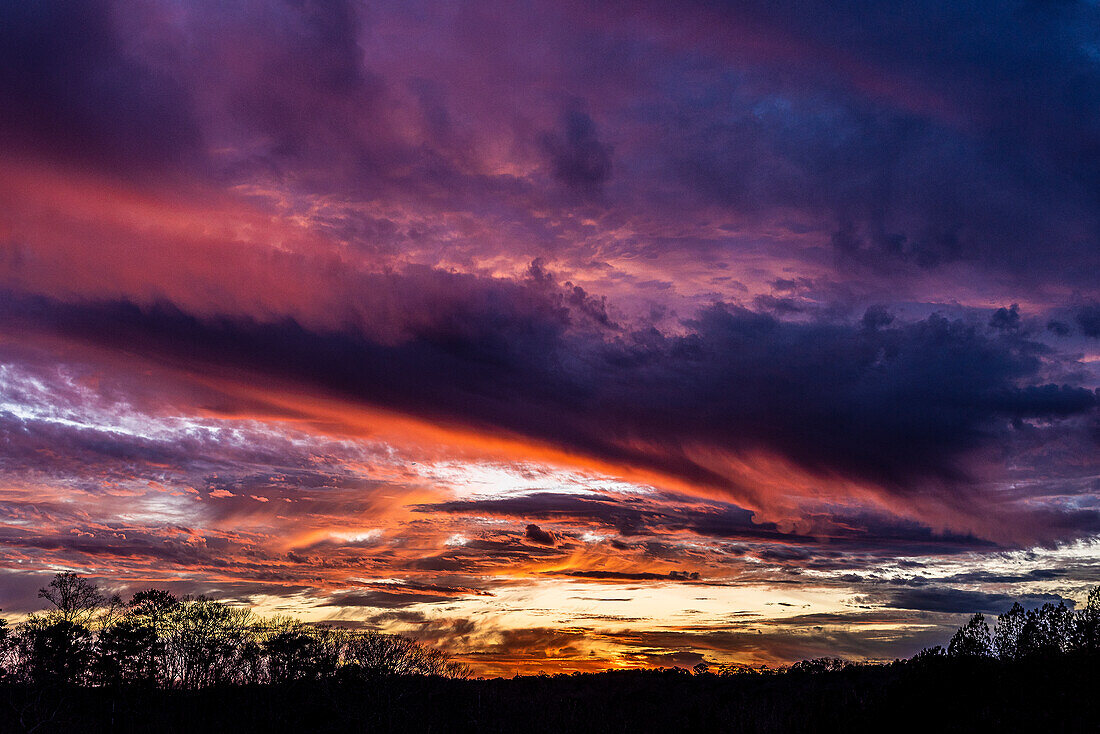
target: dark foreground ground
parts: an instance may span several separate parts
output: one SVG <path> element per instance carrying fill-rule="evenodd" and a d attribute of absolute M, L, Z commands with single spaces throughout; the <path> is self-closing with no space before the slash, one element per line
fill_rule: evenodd
<path fill-rule="evenodd" d="M 393 679 L 358 685 L 310 684 L 187 691 L 0 687 L 0 731 L 156 733 L 170 734 L 278 732 L 547 732 L 844 732 L 885 731 L 1047 732 L 1100 730 L 1100 664 L 1093 658 L 1011 664 L 943 662 L 924 666 L 906 665 L 858 668 L 829 673 L 722 677 L 671 672 L 644 672 L 472 681 L 419 678 Z"/>

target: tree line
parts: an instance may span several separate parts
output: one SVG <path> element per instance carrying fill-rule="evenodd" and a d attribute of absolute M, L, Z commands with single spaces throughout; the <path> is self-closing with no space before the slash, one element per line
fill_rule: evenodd
<path fill-rule="evenodd" d="M 127 603 L 117 596 L 106 597 L 92 582 L 71 572 L 62 572 L 38 593 L 53 609 L 31 615 L 13 628 L 0 618 L 0 682 L 33 684 L 54 683 L 89 686 L 143 686 L 161 688 L 199 689 L 228 685 L 266 685 L 305 681 L 361 681 L 398 676 L 470 677 L 470 670 L 440 650 L 402 636 L 305 623 L 288 616 L 262 617 L 250 610 L 203 598 L 179 598 L 161 589 L 139 590 Z M 1027 611 L 1018 603 L 997 617 L 992 629 L 982 613 L 975 614 L 953 635 L 946 647 L 926 648 L 908 660 L 895 663 L 924 664 L 939 660 L 984 660 L 1008 662 L 1100 653 L 1100 586 L 1095 587 L 1080 610 L 1050 603 Z M 838 657 L 808 659 L 780 668 L 698 664 L 691 670 L 673 669 L 668 672 L 727 675 L 791 673 L 810 674 L 842 671 L 855 665 Z"/>
<path fill-rule="evenodd" d="M 1083 607 L 1075 611 L 1066 606 L 1063 600 L 1058 604 L 1048 603 L 1027 611 L 1017 602 L 1007 611 L 998 616 L 992 630 L 982 613 L 975 614 L 952 637 L 946 649 L 939 646 L 923 650 L 915 656 L 915 660 L 944 656 L 952 658 L 984 658 L 1001 660 L 1005 662 L 1079 654 L 1094 654 L 1100 652 L 1100 585 L 1091 590 Z"/>
<path fill-rule="evenodd" d="M 894 665 L 918 665 L 955 660 L 981 660 L 1007 662 L 1034 660 L 1049 660 L 1067 656 L 1088 656 L 1100 654 L 1100 585 L 1090 590 L 1085 605 L 1076 611 L 1066 606 L 1064 600 L 1057 604 L 1049 603 L 1027 611 L 1018 601 L 1007 611 L 998 616 L 992 629 L 983 614 L 977 612 L 953 634 L 946 648 L 940 645 L 923 649 L 910 659 L 894 661 Z M 729 676 L 833 673 L 867 665 L 835 657 L 821 657 L 801 661 L 782 667 L 750 666 L 739 664 L 713 665 L 701 662 L 690 670 L 675 668 L 672 672 Z"/>
<path fill-rule="evenodd" d="M 1008 610 L 998 616 L 992 629 L 983 614 L 977 612 L 953 634 L 946 648 L 939 645 L 922 650 L 908 660 L 896 660 L 895 664 L 926 664 L 941 660 L 983 660 L 1009 662 L 1058 658 L 1066 656 L 1088 656 L 1100 654 L 1100 585 L 1090 591 L 1084 606 L 1076 610 L 1070 609 L 1062 600 L 1056 605 L 1050 602 L 1027 611 L 1018 601 Z M 822 657 L 800 661 L 790 665 L 776 668 L 730 664 L 717 666 L 701 663 L 690 669 L 694 674 L 740 675 L 781 674 L 788 673 L 814 674 L 838 672 L 861 665 L 838 657 Z"/>
<path fill-rule="evenodd" d="M 445 652 L 401 636 L 304 623 L 289 617 L 260 617 L 251 610 L 203 598 L 179 598 L 161 589 L 138 591 L 128 603 L 117 596 L 106 597 L 92 582 L 69 571 L 58 574 L 38 595 L 53 605 L 50 611 L 32 614 L 13 628 L 0 618 L 0 680 L 9 683 L 120 686 L 197 689 L 226 685 L 272 684 L 327 680 L 359 681 L 388 676 L 422 675 L 453 678 L 469 676 L 467 667 L 452 660 Z"/>

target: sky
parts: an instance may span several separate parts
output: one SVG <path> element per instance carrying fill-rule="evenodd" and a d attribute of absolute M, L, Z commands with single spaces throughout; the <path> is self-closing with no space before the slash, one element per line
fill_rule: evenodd
<path fill-rule="evenodd" d="M 837 0 L 463 2 L 313 0 L 1 0 L 0 4 L 0 606 L 13 619 L 40 606 L 35 593 L 58 570 L 77 570 L 122 595 L 150 586 L 322 621 L 405 634 L 445 649 L 484 675 L 723 663 L 779 665 L 816 655 L 887 661 L 942 642 L 971 613 L 1082 599 L 1100 577 L 1100 14 L 1094 1 L 961 2 Z"/>

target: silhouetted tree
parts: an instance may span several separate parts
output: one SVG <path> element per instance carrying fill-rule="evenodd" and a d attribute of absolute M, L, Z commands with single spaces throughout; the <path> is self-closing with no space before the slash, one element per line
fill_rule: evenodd
<path fill-rule="evenodd" d="M 166 641 L 169 635 L 172 613 L 178 609 L 181 603 L 179 599 L 167 591 L 156 589 L 147 589 L 135 593 L 130 601 L 127 617 L 140 624 L 150 627 L 158 638 L 157 661 L 157 679 L 167 681 L 169 676 Z"/>
<path fill-rule="evenodd" d="M 998 617 L 993 634 L 993 646 L 995 655 L 1000 659 L 1008 661 L 1017 659 L 1020 655 L 1019 647 L 1020 637 L 1027 619 L 1025 609 L 1018 603 L 1014 603 L 1011 609 Z"/>
<path fill-rule="evenodd" d="M 245 644 L 251 633 L 251 625 L 255 621 L 250 610 L 237 608 L 206 599 L 184 601 L 174 609 L 169 618 L 169 629 L 166 640 L 169 679 L 182 687 L 195 688 L 222 683 L 241 682 L 242 668 L 246 667 Z"/>
<path fill-rule="evenodd" d="M 82 624 L 63 619 L 51 622 L 42 617 L 24 628 L 21 635 L 21 656 L 26 677 L 35 682 L 65 683 L 70 684 L 85 682 L 94 655 L 94 638 L 91 630 Z"/>
<path fill-rule="evenodd" d="M 1051 657 L 1069 650 L 1074 634 L 1074 614 L 1061 602 L 1057 605 L 1048 603 L 1039 608 L 1029 611 L 1019 636 L 1019 657 Z"/>
<path fill-rule="evenodd" d="M 789 672 L 796 673 L 812 673 L 810 674 L 843 670 L 849 664 L 844 660 L 839 658 L 823 657 L 821 658 L 809 659 L 800 661 L 793 664 L 789 667 Z"/>
<path fill-rule="evenodd" d="M 1100 652 L 1100 585 L 1090 591 L 1085 605 L 1076 614 L 1073 644 L 1073 649 L 1089 652 Z"/>
<path fill-rule="evenodd" d="M 417 664 L 416 643 L 406 638 L 367 631 L 349 637 L 344 646 L 344 675 L 350 677 L 368 677 L 410 674 L 414 672 Z"/>
<path fill-rule="evenodd" d="M 291 618 L 258 619 L 250 610 L 202 598 L 181 600 L 164 590 L 152 589 L 137 592 L 127 606 L 116 596 L 106 600 L 92 583 L 70 572 L 60 573 L 39 594 L 56 608 L 45 614 L 31 614 L 13 635 L 0 619 L 0 666 L 27 682 L 91 683 L 105 686 L 154 685 L 200 688 L 224 684 L 282 683 L 340 677 L 349 680 L 411 675 L 467 677 L 470 670 L 439 650 L 400 636 L 306 625 Z"/>
<path fill-rule="evenodd" d="M 100 628 L 106 628 L 111 626 L 122 619 L 128 612 L 127 606 L 119 594 L 113 594 L 109 597 L 105 597 L 96 620 Z"/>
<path fill-rule="evenodd" d="M 419 664 L 412 674 L 434 676 L 450 678 L 468 678 L 472 672 L 467 665 L 452 660 L 450 656 L 442 650 L 417 643 L 419 651 Z"/>
<path fill-rule="evenodd" d="M 90 621 L 96 610 L 106 601 L 94 584 L 72 572 L 62 572 L 57 574 L 47 587 L 39 590 L 39 597 L 51 602 L 56 608 L 56 615 L 63 621 L 86 624 Z"/>
<path fill-rule="evenodd" d="M 283 683 L 334 678 L 356 682 L 409 675 L 467 677 L 470 670 L 440 650 L 405 637 L 371 631 L 353 631 L 301 624 L 292 618 L 257 618 L 250 610 L 202 598 L 181 600 L 164 590 L 152 589 L 137 592 L 127 606 L 116 596 L 107 601 L 94 585 L 70 572 L 59 573 L 39 594 L 56 608 L 48 614 L 31 616 L 12 633 L 0 619 L 0 669 L 25 680 L 110 685 L 163 685 L 200 688 L 223 684 Z M 983 614 L 975 614 L 952 637 L 946 651 L 940 647 L 926 648 L 912 658 L 910 663 L 948 665 L 951 658 L 997 658 L 1003 661 L 1058 656 L 1074 650 L 1095 651 L 1100 647 L 1100 589 L 1092 589 L 1087 602 L 1076 614 L 1062 602 L 1027 611 L 1018 603 L 998 617 L 992 634 Z M 845 670 L 853 665 L 838 658 L 825 657 L 801 661 L 781 670 L 758 670 L 736 665 L 720 666 L 721 675 L 786 672 L 819 675 Z M 684 675 L 691 671 L 673 667 L 662 674 Z M 694 672 L 708 672 L 709 667 L 701 663 Z"/>
<path fill-rule="evenodd" d="M 161 678 L 161 662 L 164 646 L 152 626 L 133 619 L 124 619 L 102 630 L 99 635 L 97 656 L 94 667 L 94 678 L 104 685 L 155 685 Z"/>
<path fill-rule="evenodd" d="M 933 664 L 937 662 L 946 659 L 946 652 L 942 646 L 937 645 L 929 648 L 924 648 L 911 658 L 909 662 L 918 665 L 924 665 Z"/>
<path fill-rule="evenodd" d="M 0 618 L 0 680 L 7 680 L 16 669 L 16 657 L 15 653 L 16 645 L 16 638 L 5 619 Z"/>
<path fill-rule="evenodd" d="M 351 635 L 344 644 L 341 675 L 346 678 L 365 678 L 410 675 L 424 675 L 450 677 L 465 677 L 468 673 L 466 666 L 454 662 L 442 651 L 427 647 L 413 640 L 399 636 L 366 631 Z"/>
<path fill-rule="evenodd" d="M 156 627 L 158 622 L 165 620 L 171 612 L 181 604 L 180 600 L 169 592 L 158 589 L 146 589 L 134 594 L 129 605 L 131 614 L 139 615 L 148 619 Z"/>
<path fill-rule="evenodd" d="M 956 658 L 989 657 L 992 653 L 991 638 L 989 629 L 982 613 L 977 613 L 961 628 L 957 631 L 950 641 L 947 651 L 948 656 Z"/>
<path fill-rule="evenodd" d="M 303 629 L 288 629 L 277 632 L 264 641 L 263 650 L 267 659 L 267 677 L 270 682 L 279 683 L 300 680 L 312 680 L 331 674 L 335 669 L 335 659 L 318 636 Z"/>

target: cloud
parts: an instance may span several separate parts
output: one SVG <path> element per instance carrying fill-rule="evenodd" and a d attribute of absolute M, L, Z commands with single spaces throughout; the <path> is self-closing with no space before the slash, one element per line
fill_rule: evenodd
<path fill-rule="evenodd" d="M 525 538 L 539 544 L 551 546 L 555 545 L 556 539 L 553 533 L 541 529 L 538 525 L 532 524 L 527 524 L 525 532 Z"/>
<path fill-rule="evenodd" d="M 583 193 L 592 193 L 610 178 L 612 170 L 611 155 L 612 149 L 598 140 L 594 121 L 589 115 L 577 109 L 571 109 L 563 115 L 562 133 L 546 133 L 541 140 L 552 169 L 553 175 L 560 182 L 570 188 Z"/>
<path fill-rule="evenodd" d="M 785 553 L 795 553 L 804 559 L 804 552 L 788 546 L 843 548 L 846 553 L 922 554 L 929 553 L 952 554 L 991 546 L 988 542 L 973 536 L 933 532 L 928 526 L 894 517 L 877 516 L 864 510 L 852 512 L 836 506 L 815 516 L 804 516 L 802 529 L 782 529 L 775 523 L 756 518 L 752 512 L 734 504 L 701 500 L 681 495 L 588 497 L 559 492 L 535 492 L 519 496 L 497 499 L 450 501 L 413 506 L 417 513 L 447 513 L 479 517 L 533 517 L 563 523 L 612 528 L 626 540 L 667 537 L 672 534 L 685 533 L 708 539 L 734 540 L 770 549 L 767 557 L 777 561 Z M 629 543 L 612 540 L 625 550 Z M 646 551 L 657 550 L 649 543 Z"/>
<path fill-rule="evenodd" d="M 575 570 L 563 572 L 562 575 L 573 577 L 597 580 L 642 581 L 697 581 L 701 577 L 698 572 L 671 571 L 667 573 L 606 571 L 602 570 Z"/>
<path fill-rule="evenodd" d="M 462 252 L 505 257 L 521 247 L 525 258 L 551 253 L 575 264 L 650 256 L 678 266 L 695 258 L 737 259 L 740 239 L 712 226 L 712 213 L 754 237 L 791 225 L 848 259 L 881 270 L 888 284 L 914 276 L 907 267 L 932 269 L 961 264 L 1008 275 L 1019 284 L 1069 278 L 1086 290 L 1095 260 L 1098 170 L 1090 153 L 1097 72 L 1090 53 L 1097 9 L 1083 3 L 955 8 L 922 1 L 904 9 L 814 2 L 798 9 L 753 2 L 721 7 L 691 2 L 677 12 L 640 0 L 625 15 L 611 6 L 540 8 L 529 15 L 506 4 L 458 8 L 446 18 L 383 4 L 366 13 L 358 2 L 253 6 L 147 3 L 139 9 L 101 0 L 75 8 L 7 7 L 3 24 L 11 30 L 0 88 L 9 138 L 63 160 L 97 160 L 114 169 L 176 172 L 209 183 L 272 191 L 283 205 L 319 212 L 311 224 L 362 249 L 437 255 L 440 237 Z M 585 201 L 548 199 L 545 169 L 558 184 L 584 195 L 607 188 L 608 221 L 592 220 Z M 626 223 L 622 237 L 597 235 L 585 228 Z M 524 43 L 499 43 L 513 29 L 530 23 Z M 466 236 L 437 217 L 458 213 Z M 958 58 L 956 48 L 972 48 L 981 64 Z"/>
<path fill-rule="evenodd" d="M 1018 304 L 1013 304 L 1008 308 L 1002 307 L 996 310 L 990 319 L 989 324 L 991 328 L 1009 331 L 1019 330 L 1020 322 L 1019 308 Z"/>
<path fill-rule="evenodd" d="M 1094 262 L 1095 190 L 1098 172 L 1084 150 L 1097 133 L 1095 121 L 1080 112 L 1095 103 L 1095 87 L 1068 81 L 1098 74 L 1089 56 L 1097 8 L 1086 4 L 1016 5 L 978 4 L 962 8 L 918 2 L 899 10 L 862 2 L 840 5 L 816 2 L 797 8 L 761 3 L 741 3 L 712 11 L 693 45 L 710 52 L 714 64 L 692 78 L 704 91 L 684 84 L 663 111 L 679 122 L 661 146 L 681 167 L 682 183 L 737 211 L 770 212 L 785 206 L 835 221 L 833 247 L 846 258 L 881 268 L 907 263 L 926 269 L 971 262 L 1033 282 L 1061 272 L 1069 262 Z M 718 40 L 736 28 L 758 44 L 723 44 Z M 981 64 L 959 58 L 956 48 L 974 49 Z M 1036 242 L 1052 243 L 1051 249 L 1036 253 Z M 739 72 L 731 78 L 720 73 L 731 65 Z M 1009 72 L 1029 68 L 1027 79 Z"/>
<path fill-rule="evenodd" d="M 1015 595 L 933 586 L 906 588 L 872 593 L 857 600 L 861 603 L 879 604 L 893 608 L 957 614 L 968 614 L 979 613 L 996 615 L 1005 612 L 1017 601 L 1028 608 L 1037 607 L 1043 604 L 1064 602 L 1072 609 L 1076 602 L 1059 595 L 1046 593 Z"/>
<path fill-rule="evenodd" d="M 184 156 L 197 154 L 201 134 L 190 104 L 189 93 L 177 74 L 134 52 L 116 24 L 113 2 L 94 0 L 73 7 L 42 4 L 9 4 L 0 11 L 0 21 L 7 30 L 6 41 L 0 55 L 0 97 L 3 101 L 0 123 L 10 143 L 33 148 L 49 156 L 71 157 L 132 172 L 148 167 L 182 166 Z"/>
<path fill-rule="evenodd" d="M 492 596 L 490 592 L 464 587 L 451 587 L 433 584 L 408 583 L 364 585 L 360 589 L 333 594 L 322 605 L 341 607 L 370 607 L 390 609 L 400 609 L 415 604 L 430 604 L 453 601 L 464 596 Z"/>
<path fill-rule="evenodd" d="M 1096 305 L 1090 305 L 1080 309 L 1074 317 L 1082 333 L 1086 336 L 1096 338 L 1100 338 L 1100 306 Z"/>
<path fill-rule="evenodd" d="M 909 496 L 945 483 L 953 494 L 970 480 L 969 456 L 1011 436 L 1018 420 L 1055 421 L 1096 414 L 1097 396 L 1091 389 L 1042 382 L 1040 346 L 1021 336 L 993 338 L 962 322 L 939 316 L 872 329 L 842 323 L 792 322 L 726 305 L 715 305 L 686 321 L 687 333 L 668 336 L 652 330 L 625 337 L 572 324 L 569 308 L 551 292 L 521 283 L 414 271 L 378 282 L 402 299 L 423 279 L 443 289 L 436 292 L 450 308 L 411 316 L 393 337 L 378 337 L 370 324 L 331 330 L 310 329 L 291 319 L 266 322 L 230 316 L 198 317 L 167 303 L 147 308 L 123 301 L 73 304 L 8 295 L 4 303 L 10 322 L 111 348 L 131 350 L 199 372 L 214 366 L 249 377 L 244 382 L 287 382 L 366 405 L 399 411 L 428 421 L 463 424 L 475 430 L 500 430 L 606 461 L 656 471 L 758 503 L 766 499 L 719 457 L 765 452 L 819 477 L 839 476 L 877 487 L 888 496 Z M 409 306 L 421 306 L 423 296 L 413 296 Z"/>

